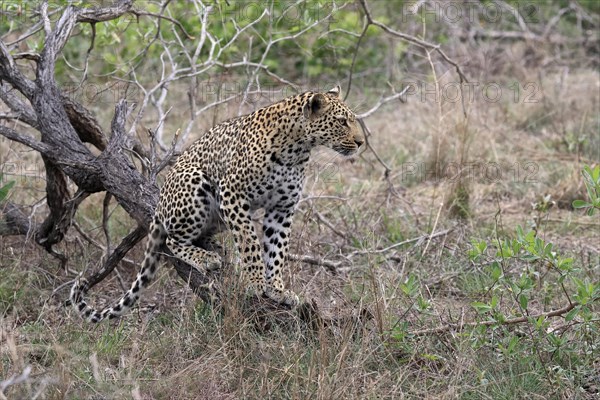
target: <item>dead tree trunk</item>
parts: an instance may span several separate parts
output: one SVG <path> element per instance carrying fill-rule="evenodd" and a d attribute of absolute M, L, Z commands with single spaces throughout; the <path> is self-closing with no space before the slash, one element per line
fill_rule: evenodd
<path fill-rule="evenodd" d="M 153 178 L 143 175 L 129 157 L 129 152 L 134 146 L 133 140 L 126 134 L 125 125 L 129 109 L 128 105 L 123 99 L 116 105 L 109 139 L 102 131 L 94 117 L 87 109 L 61 92 L 54 77 L 55 62 L 77 23 L 95 23 L 115 19 L 132 10 L 133 0 L 122 0 L 107 8 L 82 9 L 72 6 L 67 8 L 53 29 L 46 23 L 46 43 L 39 57 L 35 57 L 37 64 L 35 79 L 31 80 L 22 73 L 5 43 L 0 40 L 0 97 L 18 117 L 20 121 L 40 132 L 40 140 L 24 134 L 6 126 L 0 125 L 0 133 L 9 139 L 25 145 L 39 152 L 43 160 L 46 172 L 46 195 L 49 211 L 41 224 L 35 226 L 17 205 L 8 202 L 2 205 L 4 217 L 0 227 L 0 235 L 21 235 L 32 234 L 39 245 L 65 263 L 68 259 L 53 248 L 62 241 L 79 206 L 89 194 L 104 191 L 111 195 L 136 222 L 138 226 L 125 237 L 106 259 L 101 269 L 88 278 L 91 287 L 103 280 L 117 265 L 131 248 L 144 238 L 158 202 L 159 190 Z M 179 261 L 175 269 L 203 299 L 210 300 L 208 293 L 201 287 L 208 279 Z M 79 187 L 75 194 L 70 193 L 67 186 L 67 177 Z M 90 143 L 102 152 L 95 156 L 83 143 Z M 26 99 L 30 104 L 20 99 L 16 92 Z"/>
<path fill-rule="evenodd" d="M 6 44 L 0 40 L 0 98 L 21 121 L 39 132 L 40 140 L 4 125 L 0 125 L 0 134 L 40 152 L 46 172 L 46 197 L 49 210 L 42 224 L 34 225 L 17 205 L 10 203 L 2 205 L 4 217 L 0 227 L 0 234 L 31 234 L 39 245 L 66 264 L 67 258 L 55 250 L 54 246 L 62 241 L 79 206 L 89 194 L 104 191 L 110 194 L 137 223 L 137 227 L 123 239 L 107 258 L 102 268 L 89 279 L 92 286 L 106 277 L 132 247 L 144 237 L 158 201 L 159 191 L 154 181 L 141 173 L 129 157 L 134 141 L 126 134 L 125 125 L 130 106 L 123 100 L 119 101 L 115 108 L 109 137 L 103 132 L 92 114 L 84 107 L 60 91 L 55 78 L 55 62 L 77 23 L 97 23 L 118 18 L 132 10 L 133 0 L 119 0 L 110 7 L 85 9 L 72 6 L 67 7 L 53 29 L 42 7 L 41 11 L 46 37 L 44 48 L 36 58 L 35 80 L 28 78 L 21 70 Z M 74 194 L 68 190 L 67 179 L 73 180 L 78 189 Z M 90 143 L 102 152 L 97 156 L 83 143 Z"/>

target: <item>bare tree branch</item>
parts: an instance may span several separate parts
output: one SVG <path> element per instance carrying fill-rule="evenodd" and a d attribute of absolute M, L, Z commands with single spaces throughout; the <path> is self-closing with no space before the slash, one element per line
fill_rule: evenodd
<path fill-rule="evenodd" d="M 366 147 L 371 150 L 371 151 L 375 156 L 378 162 L 385 168 L 384 177 L 387 178 L 392 170 L 387 164 L 379 155 L 372 146 L 369 139 L 372 135 L 370 130 L 362 118 L 357 118 L 357 122 L 358 121 L 364 133 Z"/>
<path fill-rule="evenodd" d="M 10 88 L 8 84 L 0 81 L 0 99 L 17 115 L 17 119 L 35 128 L 36 128 L 38 124 L 36 115 L 32 108 L 16 95 L 16 90 Z M 1 40 L 0 45 L 1 47 Z"/>
<path fill-rule="evenodd" d="M 395 30 L 380 22 L 374 19 L 371 13 L 366 0 L 359 0 L 367 17 L 369 23 L 380 28 L 389 34 L 400 38 L 410 43 L 412 43 L 422 48 L 432 50 L 438 53 L 444 60 L 455 68 L 457 73 L 459 76 L 461 84 L 469 81 L 458 63 L 447 56 L 441 48 L 439 44 L 434 44 L 411 35 L 406 34 Z"/>
<path fill-rule="evenodd" d="M 23 135 L 16 131 L 10 128 L 0 124 L 0 135 L 1 135 L 9 139 L 25 145 L 43 154 L 50 156 L 52 152 L 52 148 L 44 143 L 40 142 L 33 138 L 28 136 Z"/>
<path fill-rule="evenodd" d="M 95 23 L 113 20 L 129 12 L 133 12 L 132 8 L 134 1 L 132 0 L 118 0 L 108 7 L 95 7 L 78 9 L 76 16 L 76 21 L 79 22 Z"/>
<path fill-rule="evenodd" d="M 364 119 L 370 116 L 380 109 L 379 108 L 385 104 L 397 99 L 401 99 L 406 93 L 410 86 L 406 86 L 401 92 L 385 97 L 379 100 L 372 108 L 367 111 L 357 115 L 357 119 Z"/>
<path fill-rule="evenodd" d="M 34 83 L 23 75 L 18 68 L 14 60 L 4 42 L 0 39 L 0 80 L 5 80 L 26 96 L 27 98 L 31 98 L 35 89 Z"/>
<path fill-rule="evenodd" d="M 132 248 L 147 235 L 147 228 L 144 226 L 138 226 L 124 238 L 105 261 L 101 269 L 97 271 L 87 279 L 87 289 L 91 288 L 104 279 L 110 274 L 127 253 Z"/>

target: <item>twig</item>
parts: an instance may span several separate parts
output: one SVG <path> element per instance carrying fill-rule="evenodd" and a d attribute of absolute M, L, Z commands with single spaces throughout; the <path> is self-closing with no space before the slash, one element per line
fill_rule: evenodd
<path fill-rule="evenodd" d="M 80 225 L 74 220 L 72 225 L 83 238 L 85 240 L 92 245 L 104 253 L 108 258 L 109 254 L 106 247 L 94 239 L 82 229 Z M 131 259 L 124 256 L 121 261 L 124 263 L 135 266 L 139 264 Z"/>
<path fill-rule="evenodd" d="M 170 161 L 175 151 L 177 143 L 179 139 L 180 129 L 178 129 L 175 134 L 172 140 L 171 147 L 167 153 L 157 167 L 152 170 L 150 174 L 150 180 L 155 182 L 157 176 L 159 172 L 163 170 Z"/>
<path fill-rule="evenodd" d="M 9 139 L 25 145 L 32 149 L 37 151 L 51 158 L 52 148 L 46 144 L 38 141 L 32 137 L 20 134 L 20 133 L 6 126 L 0 125 L 0 135 L 1 135 Z"/>
<path fill-rule="evenodd" d="M 294 40 L 321 23 L 329 19 L 337 9 L 336 3 L 332 3 L 334 6 L 330 12 L 322 18 L 317 18 L 312 23 L 293 34 L 274 39 L 270 38 L 264 50 L 260 60 L 248 80 L 248 84 L 244 92 L 244 96 L 240 106 L 246 102 L 246 94 L 249 90 L 251 84 L 256 77 L 259 71 L 263 68 L 266 70 L 265 63 L 266 58 L 273 46 L 282 41 L 290 40 Z M 261 18 L 266 14 L 269 15 L 266 9 Z M 272 23 L 272 19 L 269 19 L 269 23 Z"/>
<path fill-rule="evenodd" d="M 38 126 L 37 117 L 31 107 L 24 102 L 21 97 L 17 96 L 10 86 L 0 81 L 0 99 L 18 116 L 18 120 L 27 124 L 35 128 Z"/>
<path fill-rule="evenodd" d="M 156 18 L 163 19 L 167 20 L 177 26 L 189 40 L 193 40 L 194 36 L 190 35 L 179 21 L 173 18 L 161 14 L 151 13 L 153 12 L 143 11 L 134 9 L 129 12 L 137 17 L 142 16 L 151 16 Z"/>
<path fill-rule="evenodd" d="M 28 98 L 31 98 L 36 90 L 36 86 L 33 81 L 26 77 L 19 69 L 9 50 L 3 41 L 0 39 L 0 80 L 5 80 L 16 89 Z"/>
<path fill-rule="evenodd" d="M 366 147 L 370 149 L 375 156 L 379 163 L 383 166 L 385 170 L 384 175 L 386 179 L 392 170 L 383 160 L 370 144 L 369 138 L 371 135 L 371 131 L 367 126 L 363 119 L 357 119 L 364 133 Z"/>
<path fill-rule="evenodd" d="M 68 287 L 70 288 L 75 282 L 78 278 L 76 278 L 63 283 L 56 287 L 48 297 L 46 301 L 54 296 L 62 290 L 63 288 Z"/>
<path fill-rule="evenodd" d="M 102 226 L 103 230 L 106 240 L 106 251 L 105 255 L 108 257 L 112 251 L 112 247 L 109 230 L 108 226 L 109 214 L 109 207 L 112 196 L 110 192 L 106 192 L 105 199 L 104 197 L 103 203 Z"/>
<path fill-rule="evenodd" d="M 90 23 L 91 27 L 92 35 L 90 41 L 90 45 L 86 53 L 84 65 L 84 69 L 82 75 L 82 77 L 77 88 L 74 90 L 79 90 L 86 80 L 87 78 L 89 66 L 89 59 L 92 51 L 93 51 L 95 43 L 96 35 L 96 24 L 94 23 Z"/>
<path fill-rule="evenodd" d="M 431 242 L 432 236 L 433 238 L 433 233 L 437 227 L 437 226 L 441 212 L 444 202 L 443 204 L 443 200 L 438 210 L 438 212 L 431 232 L 432 232 L 429 236 L 427 243 L 423 252 L 421 256 L 422 259 L 425 255 L 428 249 Z"/>
<path fill-rule="evenodd" d="M 19 43 L 36 34 L 43 28 L 43 22 L 39 21 L 28 29 L 28 30 L 15 40 L 6 44 L 8 47 L 12 47 Z M 60 10 L 56 10 L 49 14 L 51 15 L 58 12 Z"/>
<path fill-rule="evenodd" d="M 335 200 L 343 202 L 347 202 L 348 200 L 347 198 L 339 197 L 341 196 L 327 195 L 317 195 L 315 196 L 308 196 L 304 197 L 299 200 L 299 204 L 303 203 L 304 202 L 310 202 L 313 200 Z"/>
<path fill-rule="evenodd" d="M 45 33 L 47 37 L 51 34 L 52 30 L 51 24 L 48 15 L 47 10 L 48 12 L 48 1 L 46 0 L 41 3 L 40 8 L 41 18 L 43 22 L 43 26 Z"/>
<path fill-rule="evenodd" d="M 399 242 L 382 249 L 374 250 L 367 250 L 355 251 L 348 256 L 352 256 L 362 254 L 378 254 L 387 252 L 397 247 L 416 242 L 419 242 L 428 239 L 430 240 L 447 234 L 453 231 L 453 227 L 445 230 L 430 234 L 425 234 L 418 237 Z"/>
<path fill-rule="evenodd" d="M 459 64 L 447 56 L 443 50 L 442 51 L 439 44 L 434 44 L 418 38 L 395 30 L 390 28 L 386 25 L 374 19 L 373 18 L 368 6 L 366 0 L 359 0 L 364 10 L 369 23 L 374 25 L 380 28 L 389 34 L 397 37 L 426 49 L 434 50 L 447 62 L 453 66 L 459 76 L 461 85 L 465 82 L 469 82 Z"/>
<path fill-rule="evenodd" d="M 565 7 L 567 8 L 563 8 L 558 11 L 557 15 L 556 15 L 550 19 L 542 34 L 543 39 L 544 38 L 548 38 L 550 32 L 554 27 L 560 20 L 563 15 L 573 9 L 570 7 Z"/>
<path fill-rule="evenodd" d="M 553 311 L 527 316 L 519 317 L 511 319 L 508 319 L 502 322 L 493 320 L 492 321 L 472 322 L 457 324 L 449 324 L 440 326 L 433 328 L 413 331 L 408 334 L 415 336 L 421 336 L 452 331 L 460 331 L 466 327 L 490 326 L 499 325 L 509 325 L 527 322 L 541 317 L 545 318 L 549 318 L 564 315 L 580 304 L 576 302 L 567 306 Z"/>
<path fill-rule="evenodd" d="M 0 120 L 19 120 L 20 118 L 21 117 L 17 114 L 11 113 L 0 113 Z"/>
<path fill-rule="evenodd" d="M 26 366 L 21 374 L 12 376 L 8 379 L 0 382 L 0 394 L 1 398 L 6 398 L 4 395 L 4 390 L 10 386 L 18 384 L 25 381 L 29 378 L 32 368 L 30 365 Z"/>
<path fill-rule="evenodd" d="M 143 226 L 139 226 L 126 236 L 107 259 L 102 268 L 89 278 L 87 289 L 91 289 L 95 285 L 104 279 L 107 275 L 111 273 L 117 265 L 124 257 L 127 252 L 141 240 L 144 238 L 147 232 L 147 228 Z"/>
<path fill-rule="evenodd" d="M 600 223 L 588 221 L 581 221 L 568 219 L 552 218 L 546 218 L 545 221 L 546 222 L 562 223 L 567 224 L 572 224 L 588 226 L 600 227 Z"/>
<path fill-rule="evenodd" d="M 314 215 L 324 224 L 334 233 L 339 236 L 343 239 L 347 239 L 347 235 L 339 230 L 328 220 L 320 213 L 318 211 L 314 211 Z"/>
<path fill-rule="evenodd" d="M 77 22 L 102 22 L 115 19 L 126 13 L 130 12 L 131 14 L 134 0 L 116 0 L 109 7 L 95 8 L 84 8 L 78 9 L 77 16 Z"/>
<path fill-rule="evenodd" d="M 357 57 L 358 52 L 361 43 L 370 25 L 368 21 L 366 21 L 363 30 L 358 39 L 356 45 L 354 52 L 349 74 L 348 80 L 348 84 L 345 95 L 344 100 L 345 102 L 348 97 L 352 86 L 352 81 L 355 64 Z"/>
<path fill-rule="evenodd" d="M 517 21 L 522 31 L 526 32 L 530 32 L 529 28 L 522 17 L 521 14 L 518 9 L 501 0 L 495 0 L 496 3 L 501 5 L 503 7 L 513 15 Z"/>
<path fill-rule="evenodd" d="M 77 221 L 73 221 L 72 225 L 79 234 L 88 242 L 95 247 L 101 250 L 103 251 L 101 252 L 106 252 L 106 247 L 104 246 L 94 239 L 88 234 L 83 230 Z"/>
<path fill-rule="evenodd" d="M 322 266 L 324 267 L 334 274 L 338 274 L 338 268 L 341 263 L 328 260 L 324 259 L 318 259 L 310 256 L 293 254 L 290 253 L 285 257 L 289 260 L 296 261 L 318 266 Z"/>
<path fill-rule="evenodd" d="M 410 87 L 410 85 L 408 85 L 400 92 L 381 99 L 369 110 L 363 113 L 356 115 L 356 118 L 361 120 L 366 118 L 370 116 L 378 110 L 382 106 L 387 103 L 400 98 L 405 94 Z"/>
<path fill-rule="evenodd" d="M 552 36 L 550 35 L 546 37 L 531 32 L 511 31 L 501 31 L 488 29 L 484 30 L 480 29 L 475 29 L 468 34 L 464 33 L 460 33 L 459 36 L 461 39 L 474 38 L 479 38 L 497 40 L 520 40 L 531 41 L 539 43 L 561 44 L 565 45 L 569 44 L 573 45 L 578 44 L 585 43 L 589 40 L 585 38 L 571 38 L 560 36 Z"/>

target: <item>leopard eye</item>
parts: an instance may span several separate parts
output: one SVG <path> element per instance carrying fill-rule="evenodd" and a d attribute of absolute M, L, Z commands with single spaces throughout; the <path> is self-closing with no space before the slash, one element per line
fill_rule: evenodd
<path fill-rule="evenodd" d="M 335 118 L 343 125 L 348 126 L 349 126 L 349 122 L 347 118 L 344 116 L 339 116 Z"/>

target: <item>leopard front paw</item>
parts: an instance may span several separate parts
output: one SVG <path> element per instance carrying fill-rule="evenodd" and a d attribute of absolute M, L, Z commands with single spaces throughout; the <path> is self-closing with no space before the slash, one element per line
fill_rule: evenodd
<path fill-rule="evenodd" d="M 214 256 L 207 257 L 204 264 L 207 271 L 212 271 L 220 269 L 222 265 L 222 261 L 220 256 L 215 254 Z"/>
<path fill-rule="evenodd" d="M 264 293 L 265 296 L 279 303 L 287 306 L 291 308 L 295 308 L 299 303 L 299 298 L 293 291 L 287 290 L 281 290 L 274 288 L 267 288 Z"/>

